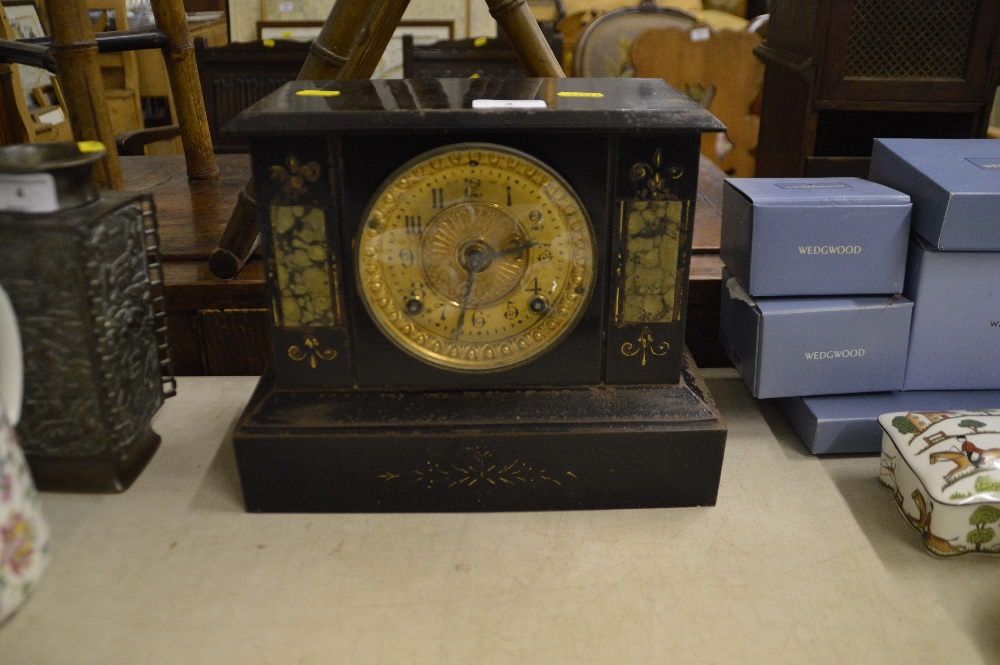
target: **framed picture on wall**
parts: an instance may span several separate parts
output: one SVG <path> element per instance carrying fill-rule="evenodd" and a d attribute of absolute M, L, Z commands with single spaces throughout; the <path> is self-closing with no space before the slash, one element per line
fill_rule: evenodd
<path fill-rule="evenodd" d="M 4 0 L 2 4 L 12 30 L 14 40 L 40 38 L 46 35 L 39 16 L 38 8 L 34 0 Z"/>
<path fill-rule="evenodd" d="M 414 21 L 404 20 L 399 22 L 374 73 L 371 78 L 402 78 L 402 37 L 406 34 L 413 35 L 415 44 L 427 44 L 442 40 L 454 39 L 455 30 L 453 21 Z M 323 25 L 323 21 L 258 21 L 257 26 L 257 36 L 259 40 L 274 39 L 284 39 L 302 41 L 310 41 L 318 35 Z"/>
<path fill-rule="evenodd" d="M 33 0 L 3 0 L 3 9 L 10 26 L 12 38 L 16 40 L 37 38 L 47 36 L 39 17 L 38 7 Z M 43 88 L 52 86 L 53 74 L 44 69 L 23 65 L 15 65 L 19 71 L 25 102 L 29 110 L 38 109 L 39 104 L 32 92 L 35 88 Z"/>

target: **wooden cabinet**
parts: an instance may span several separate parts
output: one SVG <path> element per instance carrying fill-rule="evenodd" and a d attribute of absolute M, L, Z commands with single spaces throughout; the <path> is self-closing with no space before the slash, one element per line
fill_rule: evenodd
<path fill-rule="evenodd" d="M 874 137 L 963 138 L 984 136 L 1000 71 L 996 39 L 1000 17 L 1000 4 L 992 0 L 953 0 L 945 3 L 922 0 L 772 0 L 768 40 L 755 51 L 766 64 L 756 175 L 765 177 L 866 175 Z"/>

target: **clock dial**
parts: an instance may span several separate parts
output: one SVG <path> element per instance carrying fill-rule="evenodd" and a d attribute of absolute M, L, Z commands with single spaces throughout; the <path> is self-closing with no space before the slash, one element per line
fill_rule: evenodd
<path fill-rule="evenodd" d="M 431 151 L 408 162 L 384 182 L 370 202 L 357 242 L 358 289 L 369 314 L 387 337 L 404 351 L 431 365 L 456 371 L 475 372 L 499 371 L 527 363 L 552 347 L 571 331 L 588 305 L 595 279 L 595 243 L 592 225 L 582 204 L 566 182 L 548 166 L 524 153 L 495 144 L 463 143 Z"/>

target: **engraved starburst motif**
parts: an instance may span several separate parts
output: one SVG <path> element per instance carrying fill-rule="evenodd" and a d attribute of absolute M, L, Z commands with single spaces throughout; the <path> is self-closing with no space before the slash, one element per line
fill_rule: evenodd
<path fill-rule="evenodd" d="M 476 447 L 464 448 L 462 455 L 467 459 L 448 462 L 437 462 L 428 460 L 422 468 L 413 470 L 405 475 L 389 471 L 384 472 L 377 477 L 386 482 L 398 480 L 424 486 L 427 490 L 464 488 L 469 489 L 479 486 L 515 487 L 522 485 L 537 485 L 542 483 L 560 486 L 569 479 L 577 479 L 573 472 L 557 473 L 537 467 L 519 459 L 503 462 L 496 460 L 493 452 Z"/>

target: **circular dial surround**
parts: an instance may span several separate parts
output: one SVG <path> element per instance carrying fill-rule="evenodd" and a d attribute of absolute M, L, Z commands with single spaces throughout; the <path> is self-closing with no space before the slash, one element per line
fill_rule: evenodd
<path fill-rule="evenodd" d="M 588 306 L 595 282 L 596 244 L 592 225 L 583 205 L 573 190 L 554 170 L 528 154 L 500 145 L 484 143 L 460 143 L 425 152 L 403 165 L 380 186 L 366 210 L 356 244 L 357 285 L 362 302 L 381 331 L 398 347 L 427 364 L 449 370 L 476 373 L 501 371 L 528 363 L 554 347 L 573 329 Z"/>

